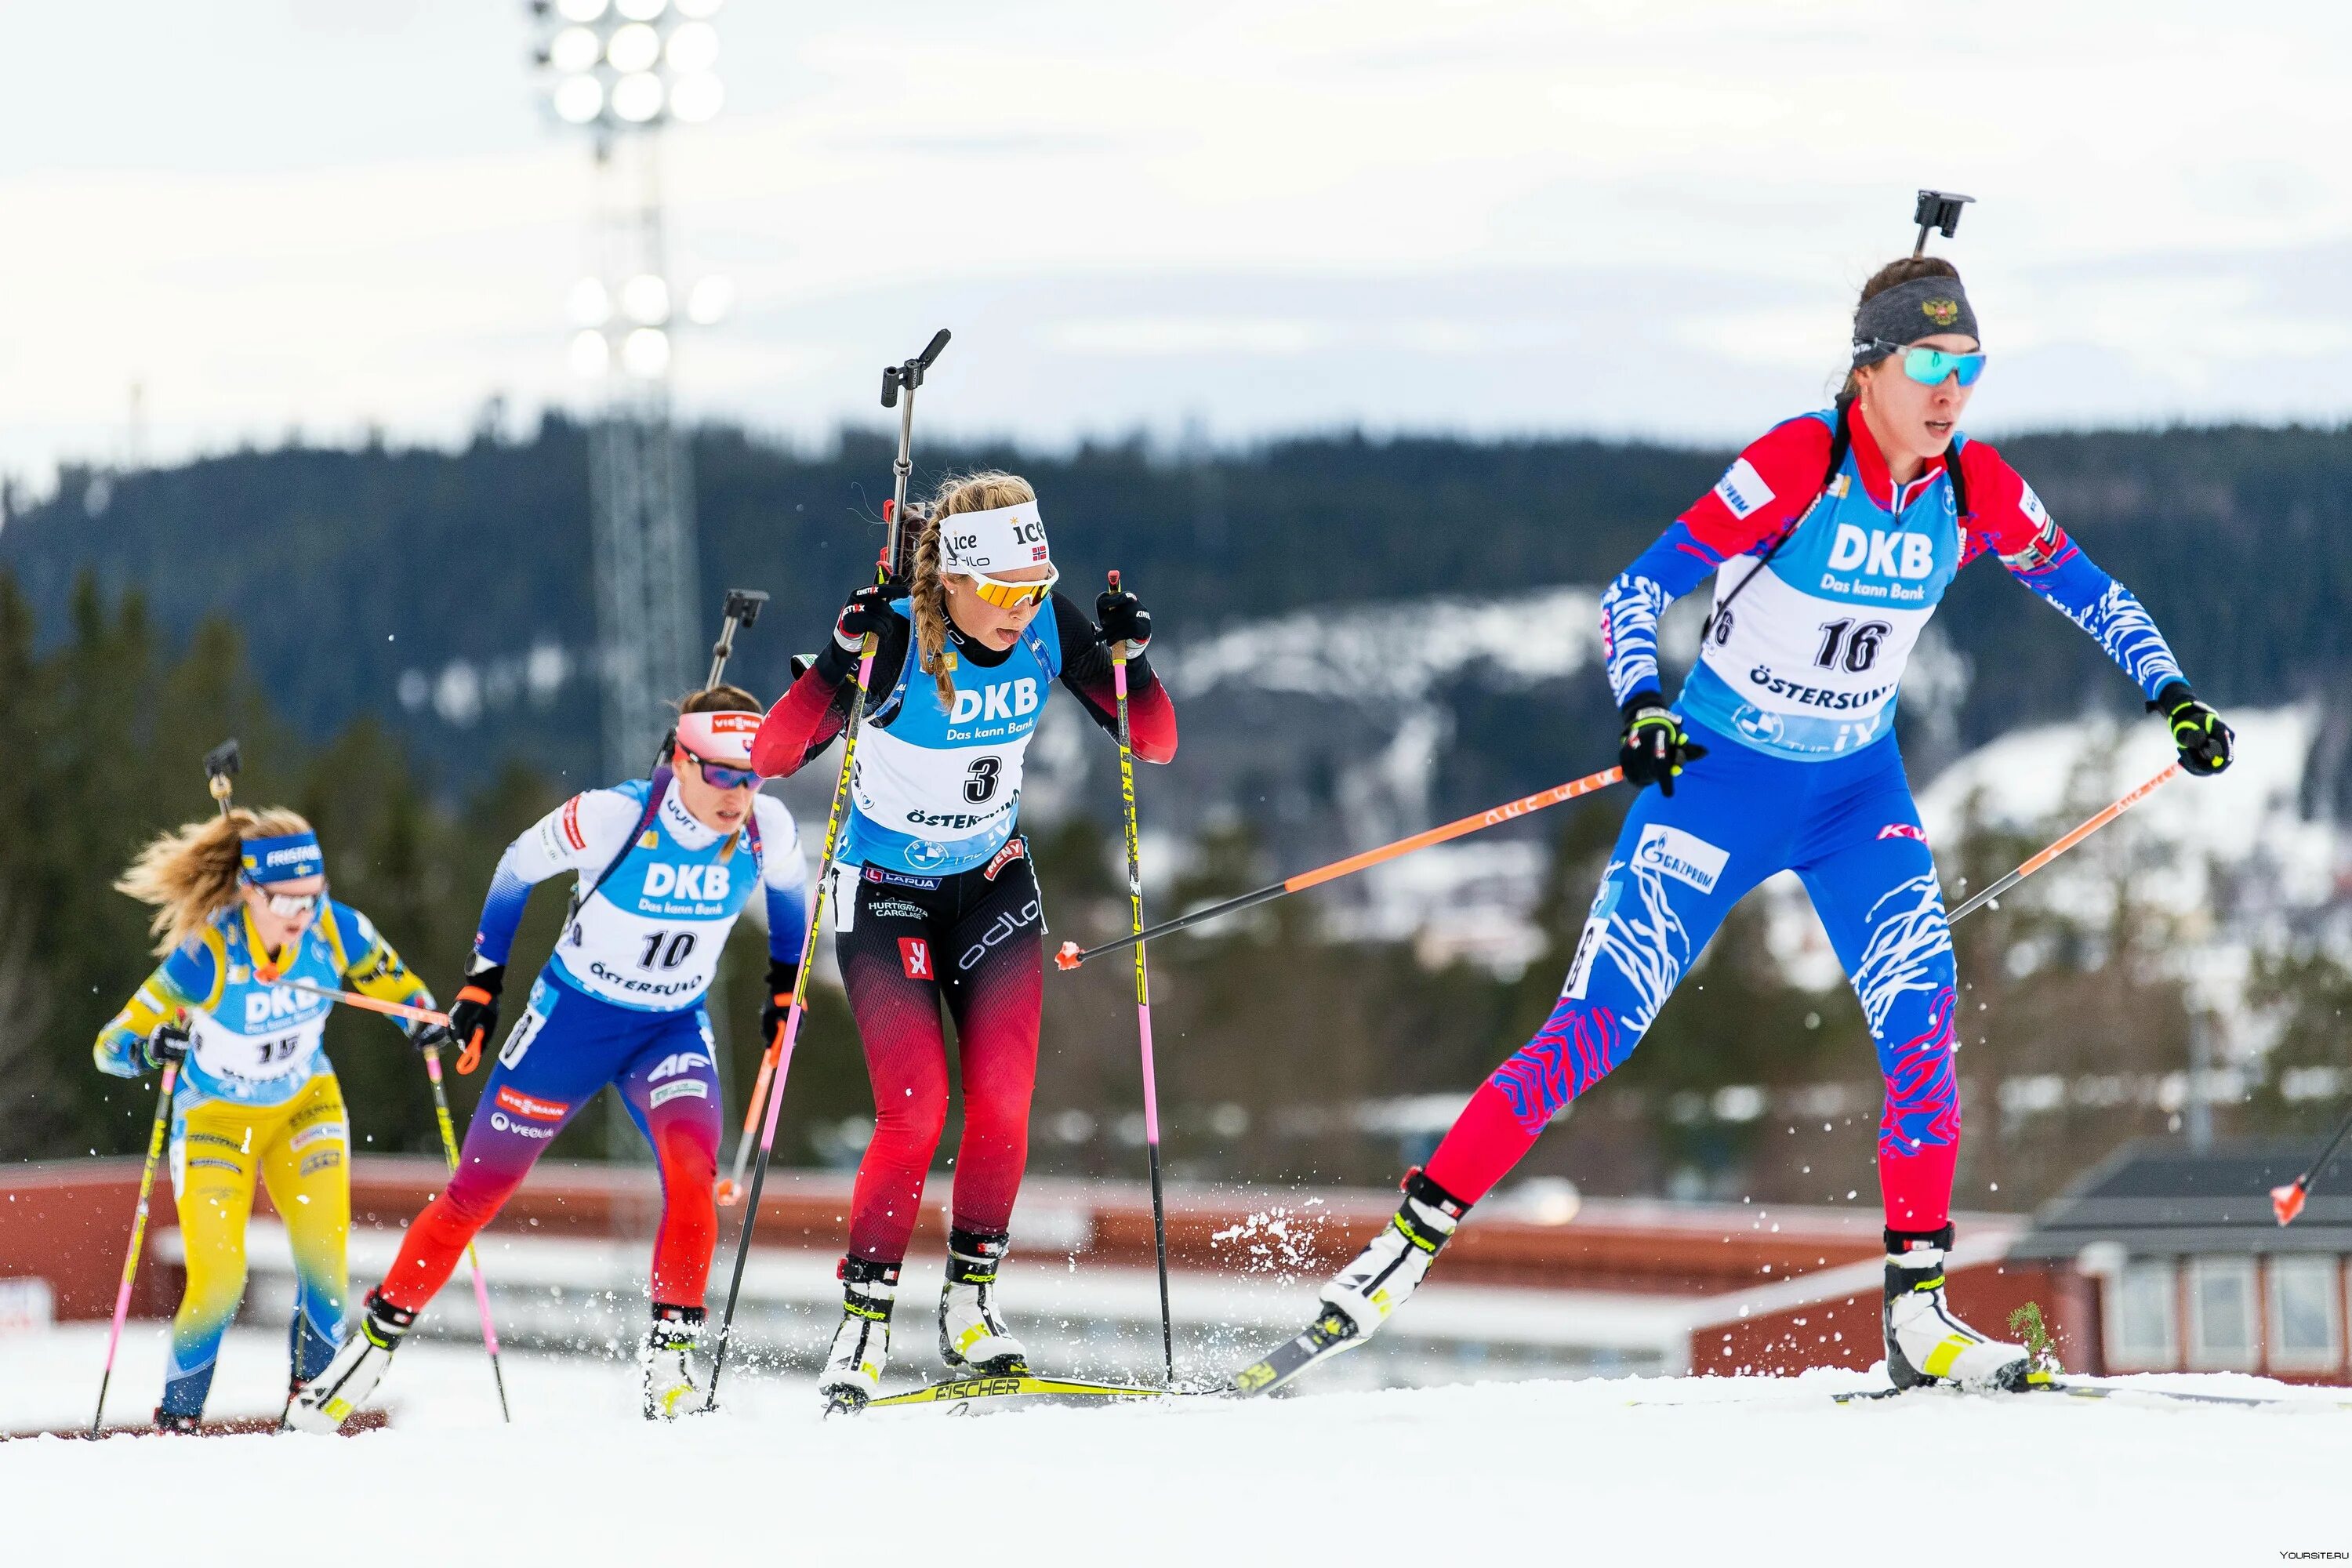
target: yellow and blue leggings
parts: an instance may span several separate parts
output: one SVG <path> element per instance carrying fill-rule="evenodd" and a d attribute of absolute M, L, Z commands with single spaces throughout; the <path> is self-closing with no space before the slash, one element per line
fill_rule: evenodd
<path fill-rule="evenodd" d="M 257 1173 L 290 1234 L 298 1295 L 289 1339 L 293 1379 L 305 1382 L 323 1372 L 343 1337 L 347 1283 L 345 1247 L 349 1226 L 348 1121 L 334 1075 L 322 1071 L 285 1103 L 257 1108 L 205 1097 L 180 1102 L 173 1120 L 171 1147 L 172 1171 L 186 1257 L 186 1290 L 173 1320 L 162 1414 L 201 1415 L 223 1336 L 235 1316 L 247 1283 L 246 1234 Z"/>

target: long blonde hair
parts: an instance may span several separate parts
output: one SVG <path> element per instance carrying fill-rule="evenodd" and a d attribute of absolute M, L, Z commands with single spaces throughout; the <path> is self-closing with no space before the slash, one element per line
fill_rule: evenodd
<path fill-rule="evenodd" d="M 989 470 L 946 479 L 932 500 L 917 542 L 909 596 L 919 668 L 932 675 L 942 708 L 952 713 L 957 694 L 953 676 L 957 659 L 949 647 L 949 622 L 941 569 L 940 520 L 959 513 L 987 510 L 1036 500 L 1035 491 L 1026 479 L 1004 471 Z"/>
<path fill-rule="evenodd" d="M 278 807 L 257 811 L 236 806 L 225 814 L 163 833 L 143 848 L 114 885 L 117 890 L 157 908 L 150 927 L 158 939 L 154 951 L 161 956 L 176 949 L 238 900 L 243 839 L 310 832 L 310 825 L 298 813 Z"/>

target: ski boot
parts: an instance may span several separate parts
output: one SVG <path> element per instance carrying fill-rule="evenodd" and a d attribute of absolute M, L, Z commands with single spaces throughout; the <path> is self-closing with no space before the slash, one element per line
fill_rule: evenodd
<path fill-rule="evenodd" d="M 309 1384 L 290 1401 L 284 1422 L 291 1429 L 333 1436 L 376 1390 L 400 1342 L 414 1325 L 418 1313 L 392 1306 L 372 1291 L 359 1327 L 338 1351 L 324 1373 Z"/>
<path fill-rule="evenodd" d="M 170 1412 L 159 1405 L 153 1415 L 153 1428 L 158 1434 L 172 1435 L 198 1435 L 201 1430 L 201 1415 L 181 1412 Z"/>
<path fill-rule="evenodd" d="M 672 1420 L 696 1410 L 692 1357 L 706 1315 L 703 1308 L 654 1303 L 652 1326 L 639 1354 L 644 1384 L 644 1415 L 646 1420 Z"/>
<path fill-rule="evenodd" d="M 1932 1232 L 1885 1231 L 1887 1252 L 1883 1317 L 1887 1371 L 1896 1391 L 1942 1384 L 1980 1392 L 2024 1392 L 2053 1380 L 2053 1373 L 2036 1370 L 2025 1346 L 1991 1340 L 1959 1321 L 1946 1304 L 1944 1261 L 1955 1236 L 1952 1225 Z"/>
<path fill-rule="evenodd" d="M 1447 1194 L 1417 1167 L 1401 1184 L 1406 1197 L 1389 1225 L 1320 1290 L 1321 1311 L 1303 1332 L 1236 1374 L 1235 1390 L 1247 1396 L 1270 1393 L 1318 1362 L 1361 1344 L 1416 1289 L 1437 1255 L 1455 1231 L 1469 1205 Z"/>
<path fill-rule="evenodd" d="M 994 1297 L 998 1267 L 1008 1247 L 1007 1236 L 953 1228 L 949 1236 L 949 1262 L 939 1310 L 940 1354 L 950 1368 L 965 1368 L 977 1374 L 1009 1376 L 1028 1373 L 1025 1348 L 1011 1334 L 997 1313 Z"/>
<path fill-rule="evenodd" d="M 877 1393 L 889 1346 L 889 1323 L 900 1271 L 898 1266 L 845 1257 L 836 1272 L 845 1286 L 843 1319 L 834 1337 L 818 1391 L 825 1398 L 825 1415 L 861 1413 Z"/>

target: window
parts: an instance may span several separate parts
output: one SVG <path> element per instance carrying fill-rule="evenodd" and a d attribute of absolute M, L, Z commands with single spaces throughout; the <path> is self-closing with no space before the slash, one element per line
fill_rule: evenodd
<path fill-rule="evenodd" d="M 2178 1365 L 2175 1268 L 2169 1259 L 2138 1258 L 2128 1261 L 2110 1278 L 2107 1297 L 2107 1361 L 2116 1370 L 2169 1369 Z"/>
<path fill-rule="evenodd" d="M 2279 1257 L 2269 1261 L 2268 1364 L 2276 1370 L 2333 1370 L 2342 1363 L 2337 1265 L 2334 1257 Z"/>
<path fill-rule="evenodd" d="M 2200 1258 L 2193 1260 L 2190 1268 L 2191 1365 L 2203 1369 L 2252 1369 L 2259 1364 L 2255 1301 L 2254 1260 L 2251 1258 Z"/>

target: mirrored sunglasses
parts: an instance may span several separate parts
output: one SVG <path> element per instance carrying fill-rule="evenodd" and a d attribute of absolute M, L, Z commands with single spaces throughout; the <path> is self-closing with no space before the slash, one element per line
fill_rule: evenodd
<path fill-rule="evenodd" d="M 1880 341 L 1872 345 L 1892 355 L 1899 355 L 1905 374 L 1913 381 L 1936 387 L 1955 375 L 1960 387 L 1973 387 L 1984 371 L 1988 356 L 1982 352 L 1962 353 L 1925 347 L 1904 345 Z"/>
<path fill-rule="evenodd" d="M 692 757 L 706 783 L 717 789 L 727 790 L 748 786 L 756 787 L 761 776 L 754 770 L 738 768 L 714 763 L 688 751 L 686 755 Z"/>
<path fill-rule="evenodd" d="M 983 602 L 1003 609 L 1019 609 L 1045 602 L 1058 582 L 1058 569 L 1049 564 L 1048 577 L 1039 581 L 1005 582 L 966 568 L 957 573 L 972 584 L 974 593 Z"/>

